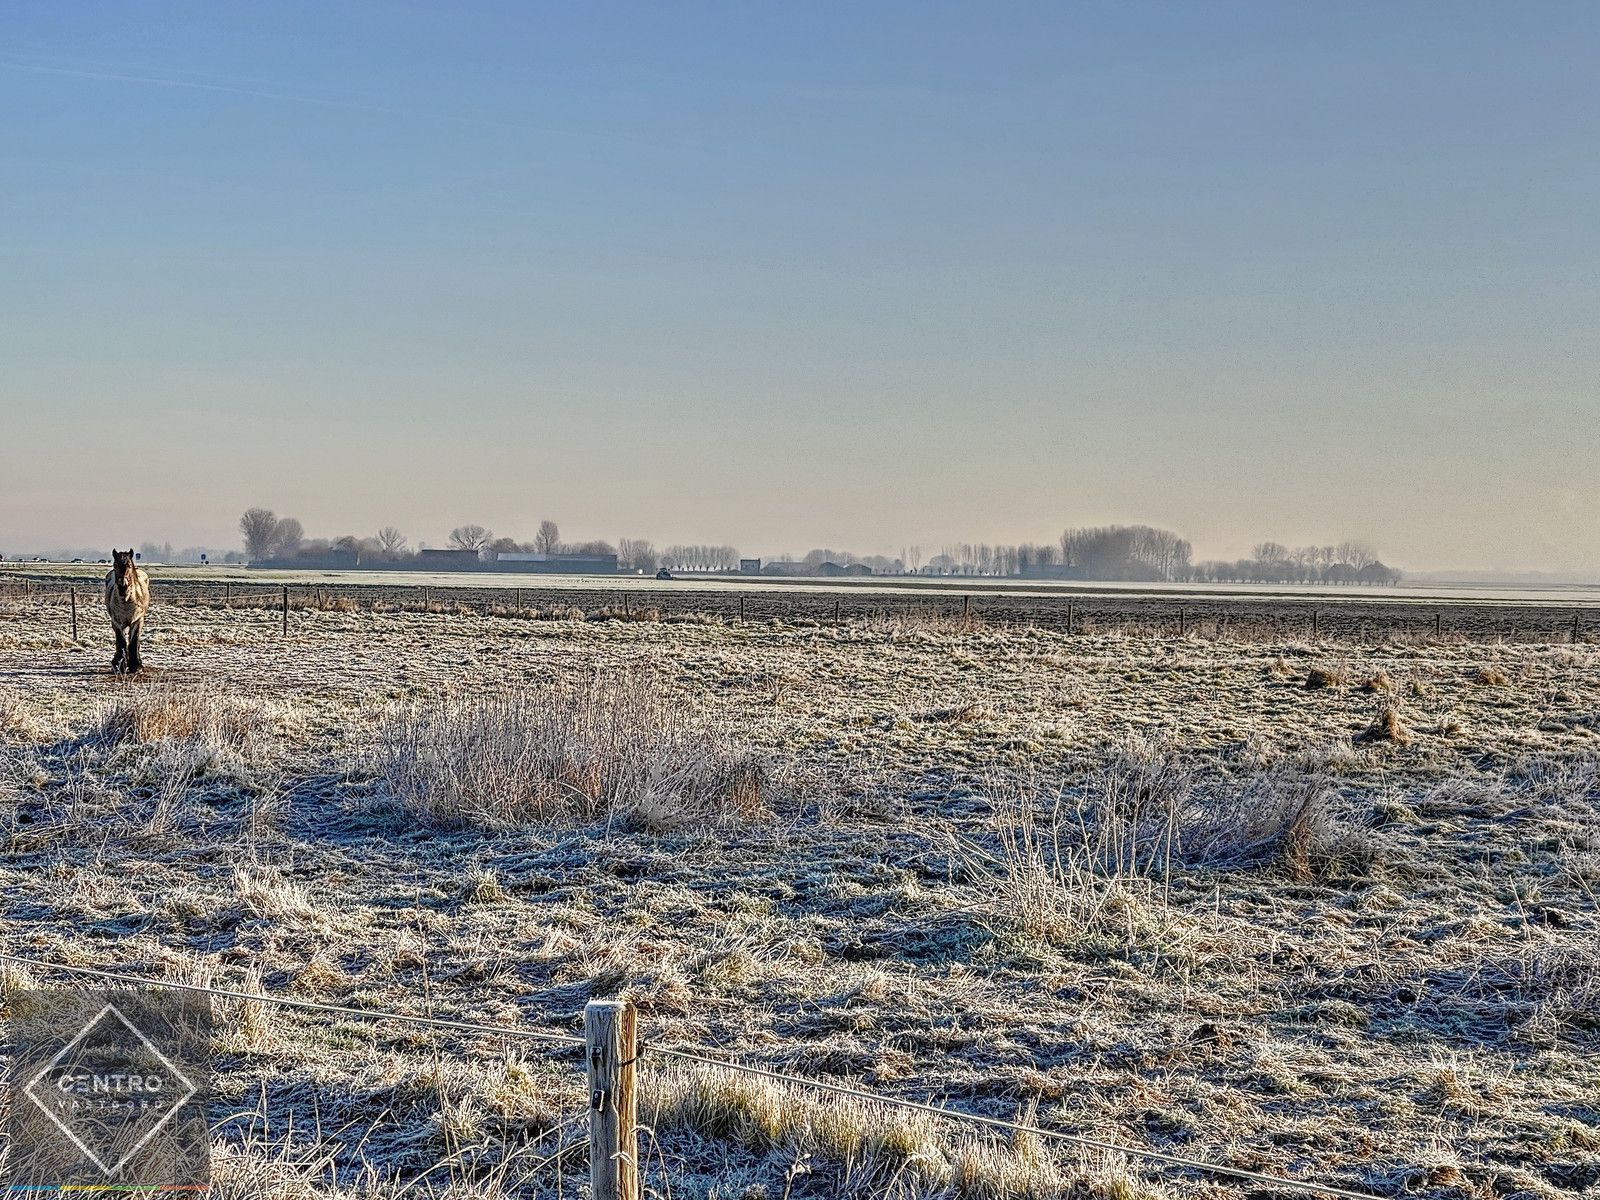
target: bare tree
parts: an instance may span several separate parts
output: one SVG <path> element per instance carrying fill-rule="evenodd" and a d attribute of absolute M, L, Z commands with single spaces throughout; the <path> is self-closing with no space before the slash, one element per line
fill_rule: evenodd
<path fill-rule="evenodd" d="M 278 519 L 272 511 L 257 506 L 246 511 L 240 519 L 239 528 L 243 537 L 245 554 L 252 559 L 269 557 L 274 549 Z"/>
<path fill-rule="evenodd" d="M 481 551 L 493 539 L 490 531 L 480 525 L 470 524 L 455 528 L 450 532 L 449 543 L 451 549 Z"/>
<path fill-rule="evenodd" d="M 408 550 L 408 540 L 397 528 L 390 526 L 379 530 L 376 536 L 376 542 L 379 553 L 391 560 L 404 556 Z"/>
<path fill-rule="evenodd" d="M 534 543 L 537 552 L 547 554 L 555 554 L 560 552 L 561 548 L 560 534 L 557 523 L 552 520 L 546 519 L 541 522 Z"/>
<path fill-rule="evenodd" d="M 641 539 L 621 538 L 618 545 L 619 565 L 639 570 L 647 574 L 654 574 L 659 564 L 659 555 L 650 540 Z"/>
<path fill-rule="evenodd" d="M 272 554 L 282 556 L 293 554 L 300 546 L 304 537 L 304 531 L 300 520 L 290 517 L 278 519 L 274 532 Z"/>
<path fill-rule="evenodd" d="M 520 546 L 514 539 L 507 537 L 500 537 L 489 542 L 486 548 L 498 554 L 515 553 L 520 550 Z"/>

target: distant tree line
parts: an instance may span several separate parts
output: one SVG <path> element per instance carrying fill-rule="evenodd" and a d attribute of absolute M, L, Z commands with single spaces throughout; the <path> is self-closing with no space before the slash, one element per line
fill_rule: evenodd
<path fill-rule="evenodd" d="M 948 544 L 924 563 L 922 547 L 912 546 L 901 552 L 905 569 L 918 574 L 996 576 L 1056 575 L 1096 580 L 1179 581 L 1191 577 L 1192 544 L 1173 532 L 1142 525 L 1066 529 L 1056 543 L 986 544 Z"/>
<path fill-rule="evenodd" d="M 863 562 L 876 573 L 963 576 L 1071 578 L 1102 581 L 1384 584 L 1397 582 L 1401 573 L 1382 563 L 1370 545 L 1357 541 L 1291 548 L 1269 540 L 1254 547 L 1250 559 L 1194 562 L 1191 543 L 1174 532 L 1141 524 L 1067 528 L 1055 543 L 949 543 L 925 560 L 922 546 L 906 547 L 898 558 L 822 548 L 810 550 L 800 561 L 815 566 L 828 561 L 844 566 Z M 622 538 L 614 545 L 603 540 L 564 543 L 556 521 L 545 519 L 529 541 L 497 536 L 480 524 L 464 524 L 450 531 L 448 547 L 489 557 L 509 553 L 616 555 L 620 569 L 653 574 L 662 566 L 675 571 L 725 572 L 739 569 L 740 552 L 732 545 L 676 544 L 659 551 L 649 539 Z M 357 554 L 362 561 L 405 562 L 418 558 L 405 535 L 390 525 L 367 537 L 306 538 L 300 521 L 254 507 L 244 514 L 239 525 L 248 559 L 315 558 L 336 552 Z M 171 547 L 145 546 L 146 557 L 171 556 Z"/>
<path fill-rule="evenodd" d="M 368 536 L 349 534 L 331 538 L 307 538 L 297 518 L 280 518 L 269 509 L 257 507 L 247 511 L 239 521 L 247 560 L 321 558 L 333 553 L 352 553 L 363 562 L 403 563 L 420 560 L 405 533 L 389 525 Z M 473 551 L 486 558 L 505 553 L 521 553 L 589 555 L 617 555 L 619 566 L 654 573 L 665 556 L 659 555 L 649 540 L 623 538 L 616 547 L 603 540 L 564 543 L 555 520 L 542 520 L 533 538 L 523 541 L 497 535 L 478 523 L 454 527 L 448 537 L 447 548 Z M 731 547 L 671 547 L 668 553 L 683 552 L 684 562 L 705 560 L 710 550 L 720 562 L 733 555 L 732 567 L 737 567 L 737 552 Z"/>
<path fill-rule="evenodd" d="M 738 568 L 740 555 L 735 547 L 728 545 L 695 544 L 691 545 L 673 545 L 666 548 L 660 556 L 661 565 L 670 569 L 688 571 L 732 571 Z"/>
<path fill-rule="evenodd" d="M 1264 542 L 1254 547 L 1250 558 L 1232 562 L 1204 561 L 1195 568 L 1194 579 L 1208 582 L 1295 583 L 1328 584 L 1392 584 L 1399 581 L 1401 572 L 1381 562 L 1373 549 L 1364 542 L 1348 541 L 1335 545 L 1313 545 L 1291 548 L 1275 542 Z"/>

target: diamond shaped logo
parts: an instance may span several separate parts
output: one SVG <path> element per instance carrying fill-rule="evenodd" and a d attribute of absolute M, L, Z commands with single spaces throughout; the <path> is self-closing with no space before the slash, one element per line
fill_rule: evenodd
<path fill-rule="evenodd" d="M 198 1092 L 196 1085 L 115 1003 L 108 1003 L 20 1090 L 105 1177 L 116 1177 Z"/>

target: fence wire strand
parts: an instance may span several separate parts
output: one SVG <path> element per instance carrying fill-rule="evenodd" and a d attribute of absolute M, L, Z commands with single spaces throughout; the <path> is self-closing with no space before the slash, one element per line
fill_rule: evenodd
<path fill-rule="evenodd" d="M 385 1020 L 414 1025 L 462 1032 L 577 1046 L 584 1046 L 584 1038 L 578 1035 L 562 1034 L 503 1026 L 492 1026 L 449 1019 L 356 1008 L 280 996 L 247 993 L 73 965 L 47 963 L 0 952 L 0 961 L 40 970 L 62 972 L 114 982 L 149 987 L 159 987 L 239 1001 L 246 1001 L 371 1020 Z"/>

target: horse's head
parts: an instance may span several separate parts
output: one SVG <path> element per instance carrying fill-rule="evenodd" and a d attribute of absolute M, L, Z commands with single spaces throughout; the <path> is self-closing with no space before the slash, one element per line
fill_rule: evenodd
<path fill-rule="evenodd" d="M 120 596 L 125 600 L 137 579 L 137 566 L 134 551 L 131 547 L 128 551 L 113 550 L 113 575 Z"/>

